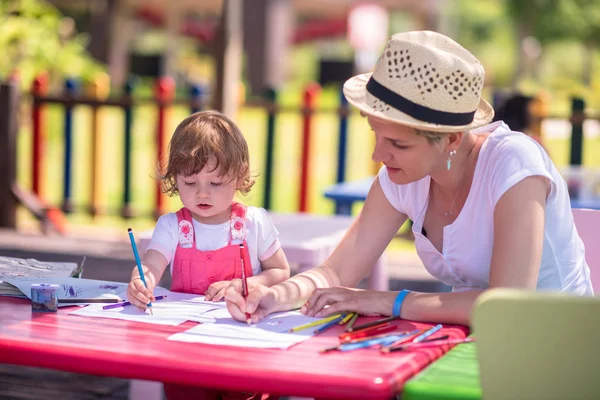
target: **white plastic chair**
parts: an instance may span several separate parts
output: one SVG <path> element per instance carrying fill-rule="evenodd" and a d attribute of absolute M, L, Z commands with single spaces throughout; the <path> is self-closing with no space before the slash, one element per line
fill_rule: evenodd
<path fill-rule="evenodd" d="M 575 225 L 579 235 L 585 246 L 585 257 L 590 270 L 592 285 L 596 294 L 600 296 L 600 244 L 598 239 L 600 232 L 600 210 L 584 209 L 572 209 Z"/>

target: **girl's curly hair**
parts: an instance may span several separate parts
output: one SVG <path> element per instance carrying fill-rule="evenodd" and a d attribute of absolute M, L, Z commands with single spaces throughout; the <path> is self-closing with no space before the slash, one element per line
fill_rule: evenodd
<path fill-rule="evenodd" d="M 193 114 L 184 119 L 177 127 L 170 141 L 168 158 L 167 163 L 159 168 L 158 178 L 161 182 L 162 191 L 172 197 L 179 193 L 176 182 L 177 175 L 182 174 L 186 176 L 197 174 L 211 161 L 215 162 L 214 169 L 220 168 L 220 175 L 237 180 L 238 184 L 237 190 L 244 195 L 248 193 L 255 182 L 250 173 L 249 154 L 247 143 L 241 132 L 234 122 L 218 111 L 202 111 Z"/>

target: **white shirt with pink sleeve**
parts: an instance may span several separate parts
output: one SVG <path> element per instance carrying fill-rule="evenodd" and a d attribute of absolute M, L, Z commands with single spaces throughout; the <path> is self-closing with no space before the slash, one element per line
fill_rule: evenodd
<path fill-rule="evenodd" d="M 569 292 L 580 295 L 593 295 L 589 268 L 584 257 L 584 245 L 575 228 L 566 183 L 544 149 L 534 140 L 522 133 L 511 131 L 507 125 L 500 121 L 474 130 L 474 134 L 491 133 L 482 145 L 478 158 L 471 188 L 463 208 L 453 223 L 444 227 L 442 253 L 438 252 L 422 231 L 429 198 L 430 176 L 405 185 L 394 184 L 390 179 L 386 167 L 382 168 L 377 176 L 387 199 L 393 207 L 413 220 L 416 251 L 429 273 L 456 291 L 488 288 L 494 237 L 494 210 L 498 201 L 507 190 L 528 176 L 543 176 L 549 180 L 551 188 L 546 203 L 545 227 L 542 257 L 536 289 Z"/>
<path fill-rule="evenodd" d="M 268 259 L 281 248 L 278 232 L 265 209 L 249 206 L 246 215 L 246 240 L 251 261 L 253 274 L 256 275 L 262 271 L 261 262 Z M 179 232 L 177 214 L 169 213 L 159 217 L 150 242 L 146 250 L 152 249 L 160 252 L 171 263 L 179 242 Z M 215 225 L 204 224 L 193 219 L 193 230 L 196 235 L 196 246 L 198 250 L 206 251 L 219 249 L 228 245 L 231 236 L 230 221 Z M 230 244 L 238 244 L 244 242 L 238 238 L 234 238 Z"/>

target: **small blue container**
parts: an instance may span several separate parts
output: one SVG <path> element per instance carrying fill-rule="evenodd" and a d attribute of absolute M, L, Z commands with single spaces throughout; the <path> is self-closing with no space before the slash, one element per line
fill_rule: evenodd
<path fill-rule="evenodd" d="M 59 285 L 53 284 L 32 284 L 31 289 L 32 311 L 37 312 L 57 312 L 58 308 L 58 300 L 57 296 L 59 287 Z"/>

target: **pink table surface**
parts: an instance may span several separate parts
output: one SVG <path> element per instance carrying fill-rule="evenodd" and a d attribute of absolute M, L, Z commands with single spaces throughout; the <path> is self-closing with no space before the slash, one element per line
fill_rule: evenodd
<path fill-rule="evenodd" d="M 106 376 L 167 382 L 248 392 L 264 392 L 288 395 L 337 399 L 387 399 L 402 391 L 404 382 L 447 351 L 449 347 L 430 348 L 383 355 L 373 348 L 344 353 L 332 352 L 322 355 L 318 350 L 337 344 L 342 327 L 337 327 L 285 350 L 244 348 L 166 341 L 171 334 L 185 330 L 196 324 L 191 322 L 173 327 L 118 320 L 67 315 L 68 309 L 61 308 L 58 313 L 32 313 L 29 300 L 0 297 L 0 362 Z M 466 327 L 447 325 L 438 334 L 459 338 L 466 337 Z M 407 330 L 432 326 L 428 324 L 400 320 L 396 323 Z M 368 322 L 374 318 L 360 318 L 358 323 Z"/>

